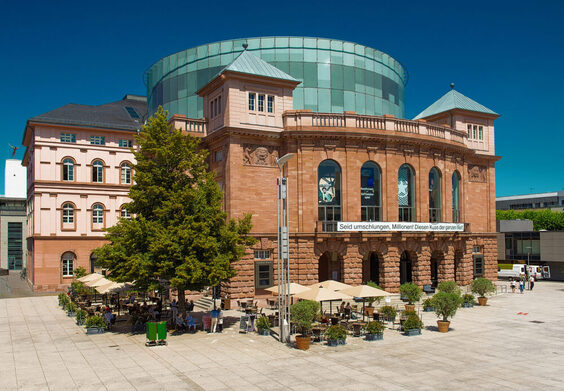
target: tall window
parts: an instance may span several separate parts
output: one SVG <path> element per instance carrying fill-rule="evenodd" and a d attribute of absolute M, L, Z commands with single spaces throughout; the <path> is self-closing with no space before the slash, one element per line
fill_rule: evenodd
<path fill-rule="evenodd" d="M 270 96 L 270 94 L 267 99 L 267 112 L 269 113 L 273 113 L 274 111 L 274 96 Z"/>
<path fill-rule="evenodd" d="M 9 270 L 21 270 L 23 265 L 22 236 L 22 222 L 7 222 L 7 245 L 8 267 Z"/>
<path fill-rule="evenodd" d="M 63 168 L 62 176 L 62 180 L 65 181 L 74 181 L 74 162 L 72 159 L 68 158 L 63 160 L 63 165 L 62 170 Z"/>
<path fill-rule="evenodd" d="M 452 208 L 453 222 L 459 223 L 461 221 L 460 206 L 460 191 L 459 187 L 460 183 L 460 177 L 457 171 L 455 171 L 452 176 Z"/>
<path fill-rule="evenodd" d="M 121 183 L 124 184 L 131 184 L 131 168 L 129 164 L 127 163 L 122 163 L 121 168 L 120 166 L 121 176 Z"/>
<path fill-rule="evenodd" d="M 441 222 L 441 179 L 440 174 L 437 168 L 433 167 L 429 173 L 429 222 Z"/>
<path fill-rule="evenodd" d="M 379 166 L 373 162 L 365 162 L 361 169 L 361 221 L 381 221 L 381 174 Z"/>
<path fill-rule="evenodd" d="M 74 223 L 74 207 L 73 205 L 69 203 L 65 203 L 63 206 L 62 211 L 62 221 L 64 224 L 67 223 Z"/>
<path fill-rule="evenodd" d="M 323 231 L 336 231 L 337 222 L 341 220 L 341 168 L 334 160 L 325 160 L 318 167 L 318 219 L 323 222 Z"/>
<path fill-rule="evenodd" d="M 103 162 L 99 160 L 95 160 L 92 165 L 92 182 L 98 183 L 102 183 L 103 181 Z"/>
<path fill-rule="evenodd" d="M 72 277 L 73 275 L 74 268 L 75 254 L 71 252 L 65 252 L 62 256 L 62 273 L 63 277 Z"/>
<path fill-rule="evenodd" d="M 119 147 L 123 147 L 130 148 L 132 147 L 132 141 L 127 139 L 120 139 L 119 142 Z"/>
<path fill-rule="evenodd" d="M 120 217 L 124 219 L 131 219 L 131 215 L 129 211 L 126 208 L 122 207 L 120 211 Z"/>
<path fill-rule="evenodd" d="M 248 96 L 248 110 L 250 111 L 254 111 L 255 109 L 255 100 L 256 94 L 254 93 L 249 93 Z"/>
<path fill-rule="evenodd" d="M 415 215 L 415 181 L 413 169 L 407 164 L 403 164 L 398 171 L 398 194 L 399 216 L 399 221 L 414 221 Z"/>
<path fill-rule="evenodd" d="M 258 111 L 260 112 L 264 112 L 265 95 L 261 94 L 259 94 L 258 97 Z"/>
<path fill-rule="evenodd" d="M 92 223 L 95 224 L 103 224 L 104 217 L 104 213 L 103 206 L 100 204 L 94 204 L 92 210 Z"/>

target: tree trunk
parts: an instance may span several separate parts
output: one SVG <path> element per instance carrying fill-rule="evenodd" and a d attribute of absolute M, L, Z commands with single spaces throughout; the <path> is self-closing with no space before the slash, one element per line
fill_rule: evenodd
<path fill-rule="evenodd" d="M 179 288 L 181 289 L 177 289 L 178 302 L 178 306 L 179 314 L 183 317 L 181 318 L 185 318 L 186 314 L 185 295 L 185 293 L 184 289 Z"/>

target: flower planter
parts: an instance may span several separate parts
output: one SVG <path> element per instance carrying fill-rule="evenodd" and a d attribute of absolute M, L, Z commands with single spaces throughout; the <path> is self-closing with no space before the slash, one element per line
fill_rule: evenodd
<path fill-rule="evenodd" d="M 296 347 L 301 350 L 308 350 L 310 346 L 311 340 L 312 339 L 308 336 L 296 336 Z"/>
<path fill-rule="evenodd" d="M 269 336 L 270 334 L 270 329 L 259 329 L 258 332 L 259 335 L 264 336 Z"/>
<path fill-rule="evenodd" d="M 78 326 L 83 326 L 84 324 L 84 320 L 77 320 L 76 323 Z"/>
<path fill-rule="evenodd" d="M 76 316 L 76 312 L 67 312 L 67 316 L 70 317 L 74 317 Z"/>
<path fill-rule="evenodd" d="M 450 321 L 437 321 L 438 328 L 439 332 L 444 333 L 448 332 L 450 323 Z"/>
<path fill-rule="evenodd" d="M 369 341 L 383 340 L 383 333 L 377 333 L 375 334 L 366 334 L 365 337 L 366 340 Z"/>
<path fill-rule="evenodd" d="M 405 335 L 410 336 L 421 335 L 421 329 L 408 329 L 410 330 L 405 330 Z"/>
<path fill-rule="evenodd" d="M 339 341 L 335 339 L 336 340 L 329 339 L 331 340 L 327 340 L 327 344 L 328 346 L 332 346 L 334 347 L 339 345 Z"/>
<path fill-rule="evenodd" d="M 413 304 L 405 304 L 405 310 L 408 311 L 415 311 L 415 305 Z"/>
<path fill-rule="evenodd" d="M 435 310 L 435 308 L 433 307 L 425 307 L 424 310 L 424 312 L 434 312 Z"/>
<path fill-rule="evenodd" d="M 478 297 L 478 301 L 480 306 L 486 306 L 487 302 L 487 297 Z"/>
<path fill-rule="evenodd" d="M 339 345 L 345 345 L 346 343 L 346 339 L 339 339 L 338 342 Z"/>
<path fill-rule="evenodd" d="M 462 306 L 464 308 L 471 308 L 475 305 L 472 303 L 463 303 Z"/>
<path fill-rule="evenodd" d="M 95 327 L 91 327 L 93 328 L 87 328 L 86 330 L 86 334 L 100 334 L 104 333 L 104 329 Z"/>

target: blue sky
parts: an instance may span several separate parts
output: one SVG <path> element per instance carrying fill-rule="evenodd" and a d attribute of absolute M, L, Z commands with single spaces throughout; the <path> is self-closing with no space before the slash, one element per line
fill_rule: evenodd
<path fill-rule="evenodd" d="M 503 157 L 496 165 L 496 192 L 498 196 L 564 190 L 564 172 L 562 168 L 562 134 L 564 130 L 564 27 L 560 19 L 564 13 L 564 1 L 517 2 L 513 1 L 433 2 L 309 2 L 191 2 L 105 1 L 91 2 L 41 1 L 9 2 L 5 1 L 0 14 L 0 60 L 1 170 L 0 194 L 4 189 L 4 160 L 12 154 L 7 144 L 20 145 L 27 119 L 68 103 L 101 104 L 120 99 L 126 93 L 147 94 L 142 79 L 143 71 L 155 61 L 171 53 L 205 43 L 233 38 L 274 35 L 314 36 L 354 41 L 387 52 L 405 65 L 410 76 L 406 91 L 406 117 L 411 118 L 448 91 L 450 82 L 455 82 L 457 90 L 502 115 L 496 122 L 496 154 Z M 23 148 L 16 154 L 20 159 L 23 155 Z"/>

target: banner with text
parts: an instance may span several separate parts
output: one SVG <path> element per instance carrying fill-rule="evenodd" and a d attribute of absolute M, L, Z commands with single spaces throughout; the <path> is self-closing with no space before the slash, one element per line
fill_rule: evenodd
<path fill-rule="evenodd" d="M 395 231 L 418 232 L 460 232 L 464 231 L 464 223 L 430 223 L 408 222 L 338 222 L 337 227 L 337 231 L 344 232 L 358 231 L 371 232 L 386 232 Z"/>

